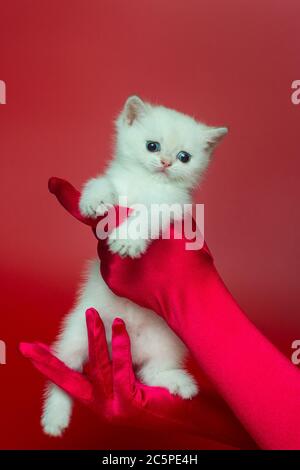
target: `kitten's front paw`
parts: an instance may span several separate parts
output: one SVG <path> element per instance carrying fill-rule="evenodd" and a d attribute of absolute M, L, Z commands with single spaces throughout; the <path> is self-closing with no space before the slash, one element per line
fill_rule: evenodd
<path fill-rule="evenodd" d="M 114 193 L 113 188 L 108 180 L 103 177 L 101 178 L 94 178 L 87 182 L 87 183 L 83 189 L 81 197 L 79 203 L 79 207 L 80 211 L 83 216 L 91 217 L 95 217 L 104 215 L 112 205 L 114 201 Z"/>
<path fill-rule="evenodd" d="M 121 239 L 117 237 L 117 234 L 114 230 L 109 237 L 108 242 L 109 248 L 112 253 L 118 254 L 122 257 L 128 256 L 132 258 L 137 258 L 141 256 L 146 251 L 147 247 L 147 240 L 141 238 L 137 239 Z"/>
<path fill-rule="evenodd" d="M 181 369 L 175 369 L 171 370 L 161 371 L 156 374 L 152 376 L 150 380 L 147 380 L 147 385 L 164 387 L 164 388 L 168 389 L 171 394 L 179 396 L 184 399 L 190 399 L 197 395 L 199 390 L 196 382 L 192 376 L 187 372 Z"/>
<path fill-rule="evenodd" d="M 60 437 L 65 431 L 69 424 L 70 417 L 68 412 L 66 413 L 62 412 L 58 414 L 45 412 L 41 419 L 41 423 L 44 433 L 50 436 L 56 437 Z"/>
<path fill-rule="evenodd" d="M 101 216 L 108 212 L 108 211 L 112 204 L 107 203 L 98 195 L 87 194 L 83 193 L 79 203 L 80 212 L 84 216 L 96 218 L 96 217 Z"/>

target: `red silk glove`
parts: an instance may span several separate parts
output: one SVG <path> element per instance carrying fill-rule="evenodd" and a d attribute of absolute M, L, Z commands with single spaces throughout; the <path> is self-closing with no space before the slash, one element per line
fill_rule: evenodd
<path fill-rule="evenodd" d="M 84 374 L 72 370 L 52 354 L 48 347 L 40 343 L 20 343 L 20 349 L 23 355 L 31 360 L 34 366 L 45 376 L 73 397 L 107 420 L 126 425 L 137 427 L 179 430 L 183 432 L 187 432 L 211 439 L 220 441 L 222 447 L 237 444 L 248 447 L 252 444 L 247 435 L 230 415 L 230 411 L 218 400 L 204 394 L 193 400 L 183 400 L 179 397 L 170 395 L 166 389 L 158 387 L 150 387 L 142 384 L 136 379 L 133 371 L 130 347 L 130 340 L 124 323 L 120 318 L 114 321 L 112 329 L 112 361 L 110 361 L 103 322 L 95 309 L 91 308 L 86 311 L 86 318 L 89 348 L 89 360 Z"/>
<path fill-rule="evenodd" d="M 153 241 L 144 255 L 140 259 L 122 258 L 109 252 L 105 242 L 98 242 L 98 251 L 101 262 L 101 272 L 108 285 L 116 294 L 124 296 L 145 307 L 150 308 L 165 318 L 169 325 L 183 340 L 200 366 L 256 442 L 264 449 L 300 449 L 300 373 L 260 332 L 248 319 L 227 290 L 216 269 L 207 247 L 198 251 L 187 251 L 185 247 L 186 239 L 174 239 L 171 229 L 171 240 L 158 239 Z M 59 179 L 51 179 L 50 190 L 55 194 L 62 205 L 77 218 L 79 193 L 71 186 L 72 200 L 65 192 L 65 185 L 70 185 Z"/>

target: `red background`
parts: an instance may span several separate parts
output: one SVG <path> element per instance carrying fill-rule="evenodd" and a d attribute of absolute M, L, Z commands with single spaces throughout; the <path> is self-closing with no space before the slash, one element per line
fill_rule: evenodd
<path fill-rule="evenodd" d="M 130 431 L 125 433 L 101 423 L 78 406 L 71 427 L 62 440 L 49 439 L 41 433 L 39 418 L 43 380 L 17 351 L 19 340 L 52 341 L 63 315 L 71 306 L 84 260 L 95 255 L 95 242 L 89 231 L 66 214 L 47 191 L 47 179 L 52 175 L 65 177 L 78 186 L 101 170 L 111 153 L 113 120 L 129 94 L 136 93 L 147 99 L 181 110 L 213 125 L 228 125 L 231 131 L 215 154 L 215 159 L 196 200 L 206 204 L 206 238 L 226 283 L 248 315 L 275 344 L 289 355 L 291 341 L 300 337 L 299 252 L 299 131 L 300 107 L 291 103 L 291 82 L 299 78 L 299 25 L 300 5 L 298 0 L 251 0 L 129 0 L 1 0 L 0 59 L 0 78 L 7 84 L 7 105 L 0 105 L 1 205 L 1 297 L 0 338 L 7 343 L 7 365 L 0 366 L 0 448 L 119 448 L 184 447 L 193 446 L 193 440 L 187 437 Z"/>

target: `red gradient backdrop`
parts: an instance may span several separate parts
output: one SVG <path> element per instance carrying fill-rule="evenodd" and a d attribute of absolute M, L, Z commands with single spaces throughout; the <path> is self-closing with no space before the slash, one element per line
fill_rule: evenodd
<path fill-rule="evenodd" d="M 194 447 L 193 438 L 132 431 L 124 432 L 101 423 L 83 409 L 77 407 L 71 428 L 61 440 L 49 439 L 41 434 L 39 418 L 43 380 L 17 352 L 19 340 L 52 341 L 63 315 L 72 305 L 75 289 L 85 259 L 95 255 L 95 243 L 89 231 L 66 214 L 47 191 L 47 179 L 52 175 L 65 177 L 78 186 L 91 176 L 102 170 L 111 153 L 113 121 L 128 94 L 137 93 L 147 99 L 181 110 L 211 124 L 229 125 L 230 133 L 215 153 L 214 161 L 196 200 L 206 204 L 206 238 L 226 283 L 248 315 L 275 344 L 289 355 L 291 341 L 300 337 L 299 250 L 299 182 L 300 106 L 293 105 L 290 98 L 292 81 L 299 78 L 300 39 L 299 34 L 300 5 L 298 0 L 254 0 L 250 2 L 238 0 L 70 0 L 1 0 L 0 59 L 0 78 L 7 84 L 7 105 L 0 105 L 1 225 L 1 260 L 0 273 L 1 291 L 0 338 L 7 344 L 7 365 L 0 365 L 0 448 L 109 448 Z"/>

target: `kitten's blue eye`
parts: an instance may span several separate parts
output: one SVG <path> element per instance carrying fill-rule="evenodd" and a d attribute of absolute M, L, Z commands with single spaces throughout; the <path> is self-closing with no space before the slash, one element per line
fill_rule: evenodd
<path fill-rule="evenodd" d="M 191 158 L 191 155 L 187 152 L 183 151 L 181 151 L 177 154 L 177 158 L 183 163 L 187 163 Z"/>
<path fill-rule="evenodd" d="M 160 151 L 161 147 L 159 142 L 151 141 L 147 141 L 146 143 L 146 147 L 148 151 L 152 152 L 156 152 Z"/>

